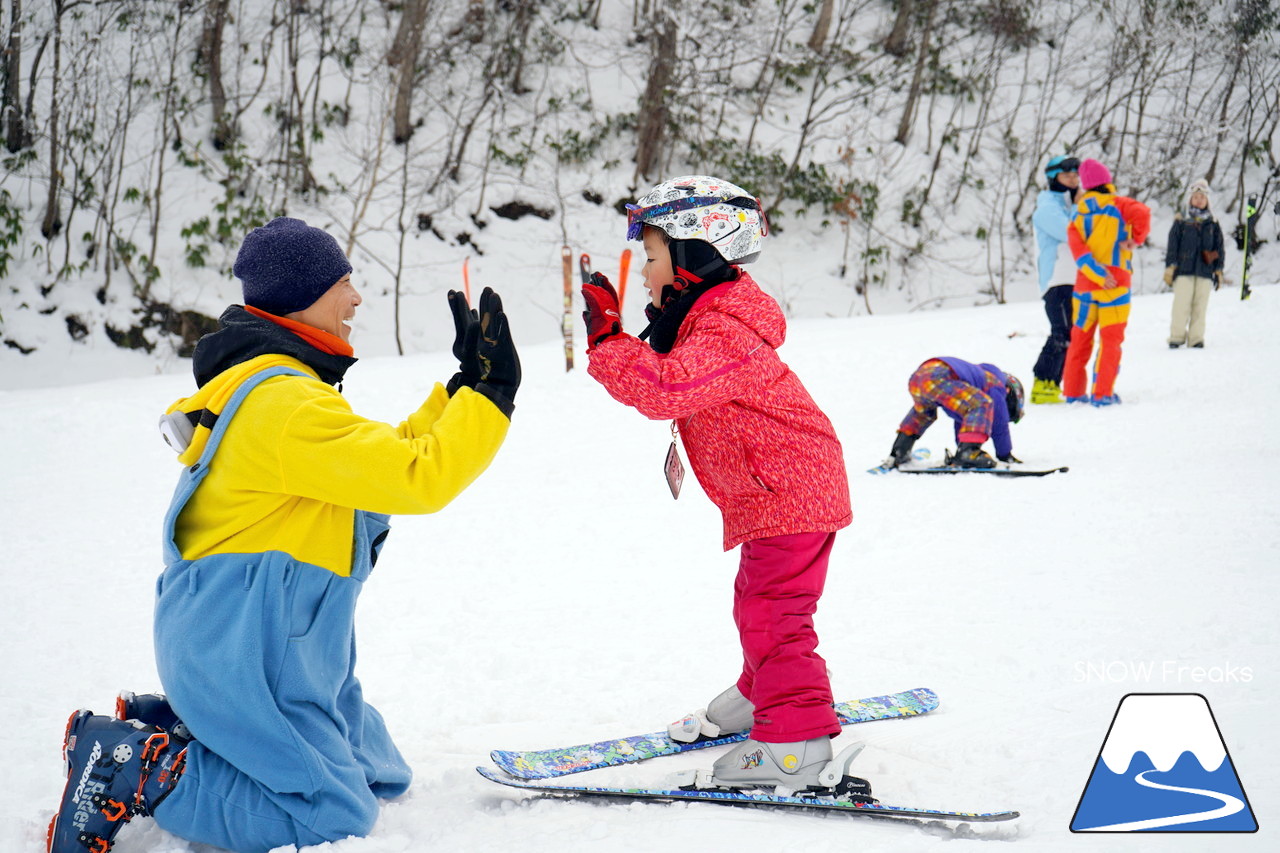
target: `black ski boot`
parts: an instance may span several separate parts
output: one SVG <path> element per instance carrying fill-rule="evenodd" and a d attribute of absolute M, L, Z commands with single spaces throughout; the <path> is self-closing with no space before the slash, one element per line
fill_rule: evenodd
<path fill-rule="evenodd" d="M 898 432 L 891 450 L 891 458 L 895 467 L 904 466 L 913 460 L 912 452 L 914 444 L 918 436 Z"/>
<path fill-rule="evenodd" d="M 951 458 L 951 462 L 955 467 L 977 469 L 990 469 L 996 466 L 995 460 L 982 449 L 980 444 L 972 442 L 961 442 L 958 446 L 956 454 Z"/>

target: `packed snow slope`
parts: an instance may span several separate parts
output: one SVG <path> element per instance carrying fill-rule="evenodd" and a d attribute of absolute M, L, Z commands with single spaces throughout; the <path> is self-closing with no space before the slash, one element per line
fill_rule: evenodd
<path fill-rule="evenodd" d="M 1280 594 L 1280 449 L 1268 438 L 1280 417 L 1273 366 L 1280 362 L 1280 287 L 1267 286 L 1242 304 L 1233 290 L 1213 295 L 1205 350 L 1167 350 L 1168 294 L 1135 298 L 1115 408 L 1035 406 L 1014 430 L 1015 451 L 1029 466 L 1070 465 L 1070 472 L 1041 479 L 874 477 L 863 472 L 886 455 L 909 399 L 904 385 L 914 366 L 936 354 L 990 361 L 1029 380 L 1047 324 L 1037 303 L 897 315 L 793 322 L 782 353 L 832 418 L 845 446 L 856 520 L 839 538 L 817 624 L 838 699 L 929 685 L 940 693 L 941 708 L 927 717 L 848 728 L 836 745 L 866 739 L 859 767 L 886 803 L 966 810 L 1020 809 L 1018 822 L 961 828 L 711 806 L 559 801 L 502 789 L 474 774 L 491 749 L 548 747 L 659 729 L 732 683 L 740 656 L 729 608 L 737 554 L 720 552 L 719 517 L 691 477 L 674 503 L 660 473 L 670 431 L 615 403 L 579 366 L 568 374 L 555 344 L 525 347 L 525 377 L 509 439 L 489 472 L 439 516 L 400 518 L 363 598 L 358 624 L 363 682 L 418 774 L 410 794 L 386 806 L 372 836 L 325 846 L 332 853 L 424 851 L 913 851 L 977 847 L 976 840 L 1009 840 L 1030 851 L 1273 850 L 1280 817 L 1280 748 L 1275 733 L 1280 655 L 1275 626 Z M 159 376 L 0 392 L 1 676 L 7 719 L 0 735 L 7 791 L 0 803 L 0 850 L 36 853 L 63 784 L 58 750 L 67 713 L 81 706 L 109 713 L 116 691 L 157 689 L 149 628 L 161 522 L 178 466 L 154 429 L 158 413 L 192 386 L 188 375 Z M 1072 836 L 1067 827 L 1121 697 L 1130 692 L 1198 692 L 1207 697 L 1261 829 L 1254 835 Z M 345 392 L 358 412 L 396 422 L 455 367 L 445 354 L 364 360 L 350 371 Z M 661 784 L 672 771 L 709 765 L 714 754 L 697 753 L 572 777 L 591 784 Z M 140 820 L 122 832 L 116 853 L 211 853 Z M 954 443 L 946 421 L 920 441 L 938 453 Z"/>

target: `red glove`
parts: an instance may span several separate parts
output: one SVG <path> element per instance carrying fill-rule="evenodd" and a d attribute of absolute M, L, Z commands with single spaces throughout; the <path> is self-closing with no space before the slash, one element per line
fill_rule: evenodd
<path fill-rule="evenodd" d="M 605 276 L 599 273 L 593 273 L 589 282 L 583 284 L 581 291 L 586 307 L 582 315 L 587 328 L 588 352 L 609 339 L 622 334 L 617 294 L 613 286 Z"/>

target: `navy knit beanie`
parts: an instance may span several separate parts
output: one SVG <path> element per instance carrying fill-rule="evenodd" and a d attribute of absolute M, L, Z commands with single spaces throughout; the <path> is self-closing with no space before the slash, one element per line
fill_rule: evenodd
<path fill-rule="evenodd" d="M 238 253 L 233 269 L 234 274 L 242 283 L 244 303 L 272 314 L 283 315 L 306 309 L 351 271 L 352 267 L 334 238 L 326 232 L 295 218 L 281 217 L 249 232 Z"/>

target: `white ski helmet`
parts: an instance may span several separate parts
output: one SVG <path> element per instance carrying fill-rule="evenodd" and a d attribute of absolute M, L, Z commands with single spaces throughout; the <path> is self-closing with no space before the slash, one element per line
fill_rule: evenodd
<path fill-rule="evenodd" d="M 728 264 L 744 264 L 755 260 L 759 257 L 761 238 L 769 232 L 761 200 L 738 186 L 711 176 L 693 175 L 675 178 L 659 184 L 643 195 L 636 204 L 628 204 L 628 240 L 640 239 L 644 224 L 660 228 L 673 240 L 701 240 L 713 246 Z"/>

